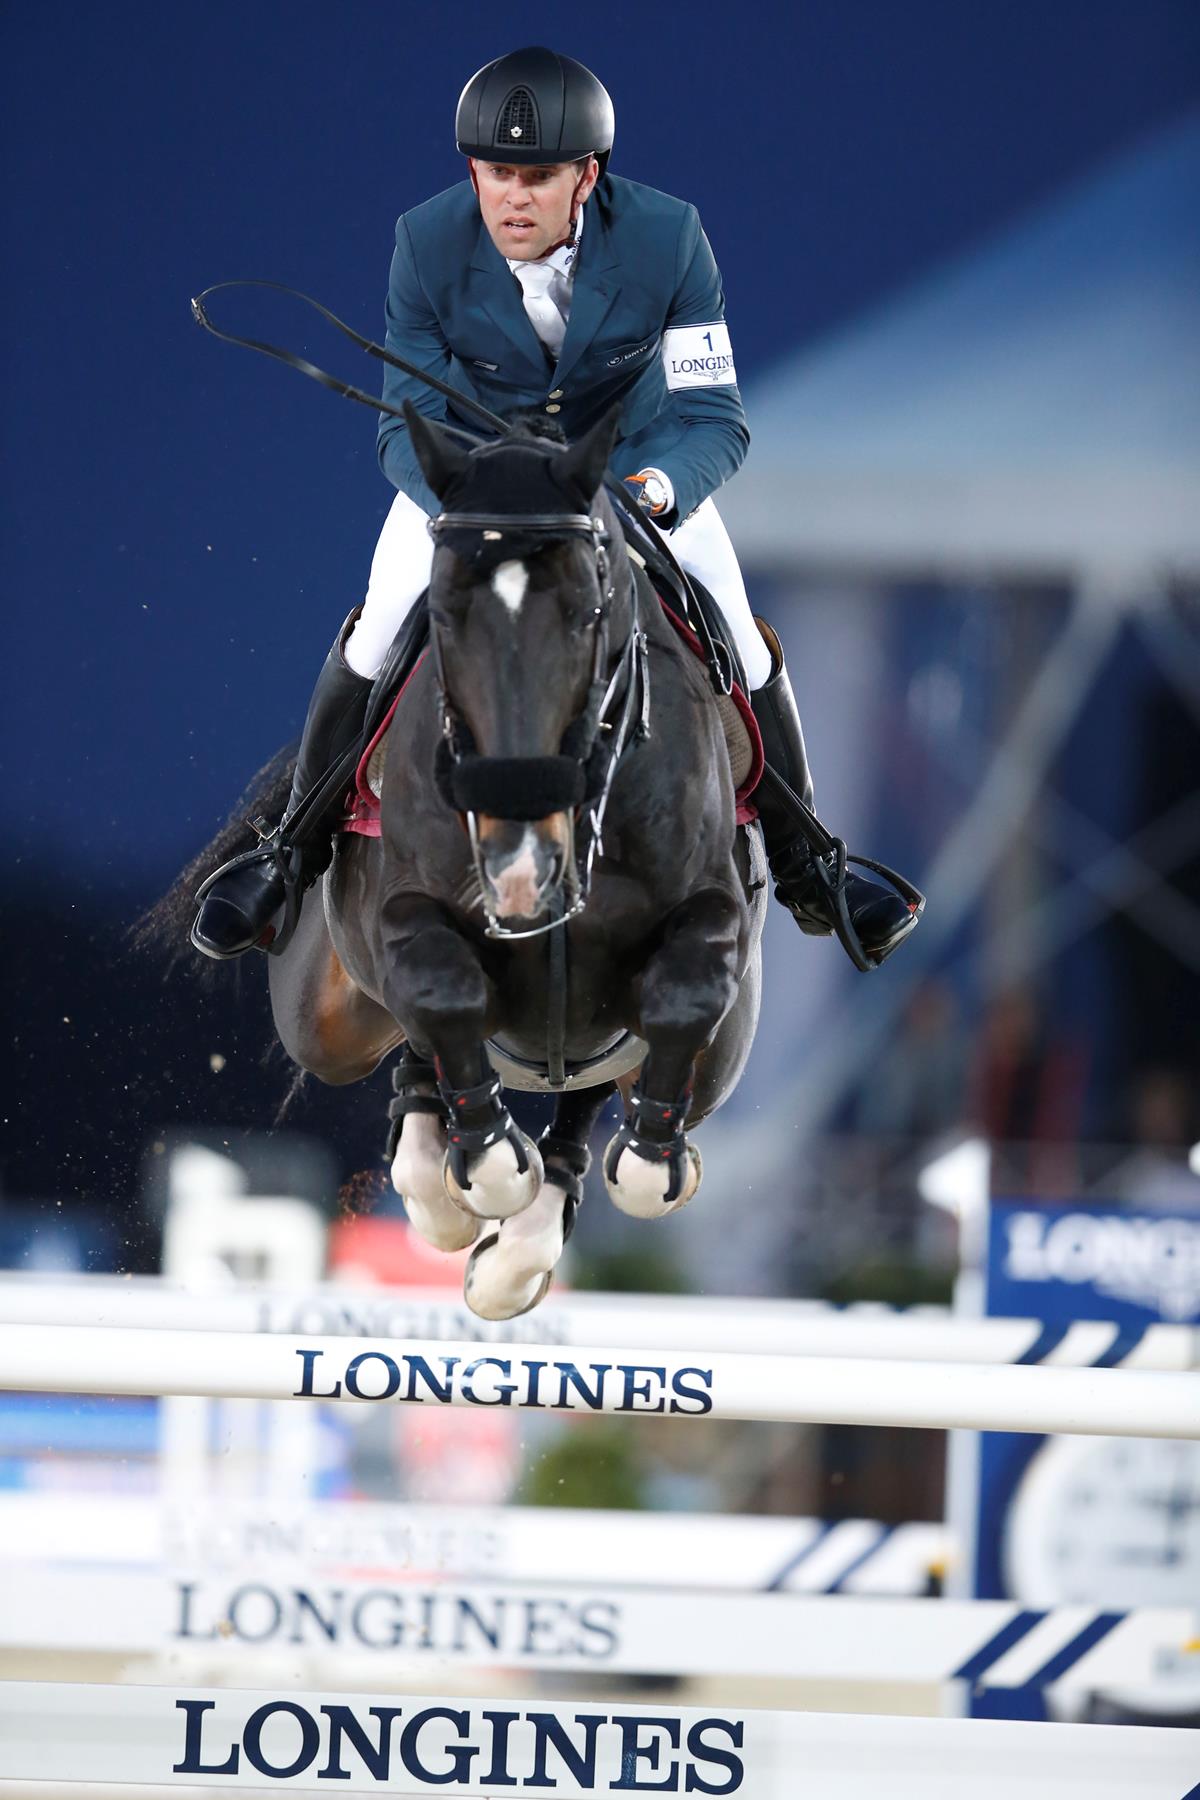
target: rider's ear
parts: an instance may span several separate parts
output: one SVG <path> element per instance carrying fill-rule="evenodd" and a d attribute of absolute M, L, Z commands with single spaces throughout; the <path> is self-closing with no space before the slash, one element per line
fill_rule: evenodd
<path fill-rule="evenodd" d="M 444 499 L 454 479 L 465 473 L 469 459 L 469 452 L 454 437 L 435 422 L 428 419 L 407 400 L 403 403 L 403 412 L 420 467 L 430 487 L 439 499 Z"/>
<path fill-rule="evenodd" d="M 562 483 L 578 491 L 588 507 L 602 484 L 616 438 L 621 408 L 619 403 L 613 405 L 587 434 L 569 447 L 564 456 L 557 462 L 556 473 Z"/>

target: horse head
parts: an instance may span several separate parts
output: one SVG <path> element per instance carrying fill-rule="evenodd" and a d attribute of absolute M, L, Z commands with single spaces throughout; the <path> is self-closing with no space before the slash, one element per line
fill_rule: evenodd
<path fill-rule="evenodd" d="M 444 796 L 468 821 L 487 914 L 494 934 L 511 935 L 515 926 L 543 918 L 566 884 L 576 900 L 575 818 L 588 793 L 611 662 L 629 636 L 629 569 L 623 539 L 601 487 L 616 433 L 616 409 L 571 446 L 521 423 L 502 441 L 470 448 L 454 433 L 405 408 L 418 462 L 443 510 L 431 525 L 436 545 L 429 593 L 432 642 L 444 721 L 438 779 Z"/>

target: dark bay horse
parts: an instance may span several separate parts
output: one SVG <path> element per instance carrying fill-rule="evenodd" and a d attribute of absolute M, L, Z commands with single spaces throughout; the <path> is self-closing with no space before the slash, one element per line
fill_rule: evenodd
<path fill-rule="evenodd" d="M 615 428 L 610 418 L 571 448 L 522 430 L 477 449 L 411 411 L 409 424 L 426 479 L 441 503 L 430 591 L 431 648 L 410 679 L 386 737 L 379 839 L 343 834 L 324 882 L 308 896 L 292 941 L 269 962 L 272 1011 L 285 1050 L 304 1069 L 333 1084 L 362 1079 L 400 1047 L 389 1154 L 392 1178 L 416 1229 L 439 1249 L 474 1247 L 464 1283 L 467 1302 L 484 1318 L 514 1317 L 542 1299 L 576 1213 L 592 1127 L 617 1086 L 626 1114 L 604 1157 L 607 1189 L 620 1209 L 646 1219 L 679 1209 L 699 1188 L 702 1164 L 686 1133 L 729 1096 L 745 1065 L 760 1008 L 759 942 L 768 889 L 758 829 L 739 830 L 723 730 L 704 666 L 680 641 L 628 551 L 602 484 Z M 505 1107 L 502 1085 L 558 1091 L 554 1120 L 535 1146 Z"/>

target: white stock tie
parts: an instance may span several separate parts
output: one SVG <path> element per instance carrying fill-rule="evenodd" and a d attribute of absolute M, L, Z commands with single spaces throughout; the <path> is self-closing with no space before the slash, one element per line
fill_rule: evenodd
<path fill-rule="evenodd" d="M 550 262 L 525 262 L 517 265 L 514 271 L 523 291 L 524 308 L 539 339 L 556 360 L 559 354 L 565 335 L 566 323 L 562 313 L 550 293 L 551 286 L 558 279 L 558 271 Z"/>

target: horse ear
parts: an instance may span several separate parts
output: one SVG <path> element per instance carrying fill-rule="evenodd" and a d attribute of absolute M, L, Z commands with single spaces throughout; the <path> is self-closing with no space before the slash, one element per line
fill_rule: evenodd
<path fill-rule="evenodd" d="M 565 455 L 558 462 L 556 472 L 563 483 L 577 489 L 588 507 L 602 484 L 616 438 L 621 408 L 619 403 L 613 405 L 585 435 L 569 447 Z"/>
<path fill-rule="evenodd" d="M 454 437 L 435 422 L 428 419 L 409 401 L 405 399 L 403 411 L 417 459 L 429 485 L 439 500 L 444 499 L 453 481 L 465 473 L 470 454 Z"/>

